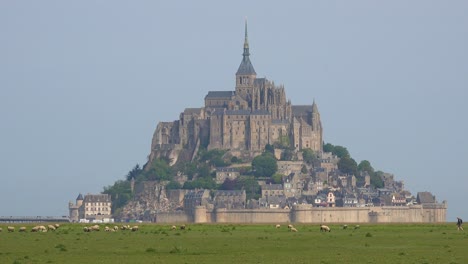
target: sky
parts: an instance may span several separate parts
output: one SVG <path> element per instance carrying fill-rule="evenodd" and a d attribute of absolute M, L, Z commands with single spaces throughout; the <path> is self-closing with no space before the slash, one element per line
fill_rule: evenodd
<path fill-rule="evenodd" d="M 258 77 L 265 77 L 285 86 L 286 96 L 295 104 L 310 104 L 315 100 L 321 114 L 325 142 L 345 146 L 356 161 L 369 160 L 375 169 L 391 173 L 414 195 L 421 191 L 431 191 L 439 202 L 448 201 L 447 221 L 455 221 L 457 216 L 468 218 L 467 204 L 468 115 L 468 1 L 462 1 L 229 1 L 11 1 L 7 0 L 0 3 L 0 216 L 68 216 L 68 201 L 74 201 L 79 193 L 97 193 L 122 178 L 137 164 L 143 165 L 147 161 L 153 133 L 158 122 L 176 120 L 185 107 L 202 107 L 208 90 L 235 90 L 235 73 L 242 59 L 244 35 L 244 22 L 247 17 L 251 60 Z"/>

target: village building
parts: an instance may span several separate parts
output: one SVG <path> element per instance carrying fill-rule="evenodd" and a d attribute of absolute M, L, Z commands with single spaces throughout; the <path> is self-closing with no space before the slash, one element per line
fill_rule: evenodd
<path fill-rule="evenodd" d="M 92 220 L 90 221 L 96 220 L 103 221 L 101 220 L 113 218 L 111 211 L 112 205 L 111 196 L 108 194 L 88 194 L 84 196 L 80 193 L 76 199 L 76 203 L 69 202 L 69 217 L 72 222 L 77 222 L 81 219 Z"/>

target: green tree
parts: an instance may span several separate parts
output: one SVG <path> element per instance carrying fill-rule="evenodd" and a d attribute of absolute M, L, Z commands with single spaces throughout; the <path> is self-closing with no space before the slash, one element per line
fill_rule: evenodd
<path fill-rule="evenodd" d="M 282 182 L 283 175 L 279 173 L 274 173 L 276 174 L 273 174 L 271 178 L 275 184 L 281 184 Z"/>
<path fill-rule="evenodd" d="M 294 156 L 294 151 L 288 148 L 289 149 L 285 149 L 282 153 L 281 156 L 281 160 L 284 161 L 289 161 L 293 160 Z"/>
<path fill-rule="evenodd" d="M 246 192 L 247 200 L 260 198 L 261 194 L 261 188 L 257 181 L 254 177 L 244 177 L 236 179 L 236 189 L 239 190 L 245 190 Z"/>
<path fill-rule="evenodd" d="M 303 148 L 302 154 L 303 152 L 303 160 L 308 164 L 313 164 L 317 159 L 317 155 L 312 149 L 308 148 L 304 149 Z"/>
<path fill-rule="evenodd" d="M 376 171 L 378 172 L 373 173 L 373 175 L 371 175 L 371 185 L 375 187 L 376 188 L 383 188 L 384 186 L 383 176 L 384 172 L 380 171 Z"/>
<path fill-rule="evenodd" d="M 156 180 L 160 181 L 167 180 L 171 180 L 172 178 L 172 170 L 166 160 L 160 159 L 154 159 L 149 170 L 145 173 L 145 176 L 146 180 Z"/>
<path fill-rule="evenodd" d="M 358 175 L 357 172 L 357 164 L 355 160 L 349 157 L 344 157 L 339 160 L 338 165 L 339 170 L 343 172 L 344 173 L 355 175 L 355 176 Z"/>
<path fill-rule="evenodd" d="M 335 146 L 329 143 L 327 143 L 323 145 L 323 151 L 326 152 L 333 152 L 334 147 Z"/>
<path fill-rule="evenodd" d="M 271 177 L 277 170 L 277 162 L 275 158 L 270 154 L 266 153 L 263 154 L 254 158 L 252 162 L 252 166 L 254 173 L 255 176 L 260 177 L 260 176 Z"/>
<path fill-rule="evenodd" d="M 179 182 L 173 180 L 169 182 L 166 186 L 166 188 L 167 190 L 180 189 L 182 188 Z"/>
<path fill-rule="evenodd" d="M 334 146 L 332 153 L 338 157 L 339 158 L 350 157 L 350 155 L 348 151 L 345 147 L 336 145 L 338 146 Z"/>
<path fill-rule="evenodd" d="M 126 205 L 128 201 L 130 201 L 133 196 L 131 190 L 130 181 L 118 180 L 111 186 L 104 187 L 104 192 L 102 193 L 111 195 L 112 207 L 113 214 L 114 213 L 116 213 L 118 209 L 122 208 Z"/>
<path fill-rule="evenodd" d="M 374 173 L 374 169 L 371 165 L 369 161 L 365 160 L 364 160 L 360 162 L 358 166 L 358 171 L 362 172 L 366 171 L 371 177 Z"/>
<path fill-rule="evenodd" d="M 126 178 L 129 182 L 132 178 L 135 179 L 143 172 L 143 171 L 139 164 L 136 164 L 134 168 L 130 171 L 128 173 L 126 176 Z"/>
<path fill-rule="evenodd" d="M 189 181 L 185 182 L 183 186 L 183 189 L 214 189 L 216 188 L 216 184 L 214 180 L 210 177 L 203 177 L 199 178 L 195 179 L 197 180 Z"/>
<path fill-rule="evenodd" d="M 265 152 L 266 152 L 270 153 L 274 155 L 274 146 L 269 144 L 266 144 L 265 148 Z"/>

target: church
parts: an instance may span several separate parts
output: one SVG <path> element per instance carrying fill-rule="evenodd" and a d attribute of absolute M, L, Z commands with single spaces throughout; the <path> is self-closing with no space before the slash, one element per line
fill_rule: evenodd
<path fill-rule="evenodd" d="M 246 22 L 242 60 L 235 76 L 235 91 L 209 91 L 205 98 L 205 106 L 198 108 L 186 108 L 180 115 L 179 119 L 172 122 L 159 122 L 153 136 L 150 158 L 150 162 L 157 157 L 163 156 L 170 157 L 175 163 L 180 155 L 184 154 L 185 159 L 191 160 L 199 148 L 230 150 L 235 155 L 244 155 L 249 152 L 252 157 L 262 152 L 267 144 L 280 145 L 298 150 L 309 148 L 317 152 L 321 152 L 323 145 L 323 131 L 319 112 L 315 101 L 310 105 L 292 105 L 291 101 L 287 99 L 284 86 L 278 86 L 273 82 L 265 78 L 258 78 L 250 58 L 250 52 Z"/>

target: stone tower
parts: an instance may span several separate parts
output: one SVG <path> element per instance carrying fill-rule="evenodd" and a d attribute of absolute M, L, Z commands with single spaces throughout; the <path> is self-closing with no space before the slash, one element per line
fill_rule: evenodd
<path fill-rule="evenodd" d="M 249 57 L 250 53 L 249 52 L 249 48 L 247 28 L 247 20 L 245 23 L 245 34 L 243 54 L 243 58 L 239 67 L 236 73 L 236 94 L 248 102 L 251 101 L 251 98 L 254 85 L 254 81 L 256 78 L 256 73 L 252 64 Z"/>

